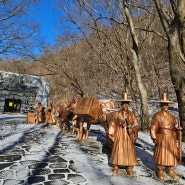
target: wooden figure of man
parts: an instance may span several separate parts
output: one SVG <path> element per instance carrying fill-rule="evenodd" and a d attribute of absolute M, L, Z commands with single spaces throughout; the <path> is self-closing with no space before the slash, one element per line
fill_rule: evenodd
<path fill-rule="evenodd" d="M 53 102 L 50 102 L 49 106 L 47 107 L 45 111 L 46 115 L 46 122 L 48 126 L 50 126 L 54 123 L 58 124 L 57 123 L 57 121 L 58 121 L 55 115 L 56 111 L 56 110 L 53 105 Z"/>
<path fill-rule="evenodd" d="M 34 109 L 37 111 L 36 119 L 36 123 L 41 123 L 43 120 L 43 115 L 42 111 L 43 107 L 41 102 L 38 102 L 38 106 Z"/>
<path fill-rule="evenodd" d="M 137 165 L 137 161 L 136 156 L 134 143 L 135 143 L 138 136 L 138 132 L 140 127 L 138 120 L 135 114 L 132 112 L 128 110 L 129 106 L 129 102 L 132 100 L 128 100 L 128 94 L 124 93 L 122 98 L 121 103 L 122 109 L 116 112 L 115 115 L 112 120 L 109 127 L 108 134 L 109 138 L 113 141 L 112 155 L 111 153 L 110 163 L 113 164 L 113 173 L 117 174 L 119 169 L 119 165 L 127 167 L 126 168 L 127 175 L 131 176 L 135 176 L 133 169 L 134 166 Z"/>
<path fill-rule="evenodd" d="M 169 103 L 175 103 L 170 101 L 169 100 L 169 96 L 166 92 L 161 95 L 161 100 L 157 102 L 159 102 L 161 106 L 161 110 L 159 112 L 155 113 L 151 121 L 151 129 L 150 134 L 155 146 L 153 159 L 156 165 L 157 171 L 156 175 L 160 180 L 164 180 L 165 176 L 164 173 L 164 169 L 167 168 L 167 174 L 173 178 L 173 179 L 177 180 L 180 178 L 179 175 L 174 172 L 174 166 L 178 165 L 180 163 L 181 159 L 181 153 L 182 153 L 177 146 L 176 141 L 182 133 L 181 130 L 180 123 L 179 126 L 174 115 L 168 111 Z M 180 146 L 181 144 L 180 138 L 178 145 Z"/>

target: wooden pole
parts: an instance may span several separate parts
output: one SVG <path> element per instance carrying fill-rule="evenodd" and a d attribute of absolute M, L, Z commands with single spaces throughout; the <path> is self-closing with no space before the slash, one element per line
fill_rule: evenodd
<path fill-rule="evenodd" d="M 178 143 L 178 147 L 179 159 L 179 163 L 181 163 L 182 157 L 182 127 L 180 125 L 180 120 L 178 117 L 178 126 L 177 135 L 178 139 L 177 137 Z"/>

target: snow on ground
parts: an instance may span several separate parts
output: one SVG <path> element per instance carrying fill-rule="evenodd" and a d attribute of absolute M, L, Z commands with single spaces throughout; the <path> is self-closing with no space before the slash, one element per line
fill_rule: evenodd
<path fill-rule="evenodd" d="M 5 168 L 0 169 L 0 185 L 13 185 L 22 184 L 26 185 L 33 184 L 47 184 L 61 185 L 66 184 L 73 185 L 71 184 L 88 185 L 136 185 L 149 184 L 153 185 L 172 184 L 185 185 L 185 162 L 175 168 L 175 171 L 181 175 L 180 181 L 174 181 L 167 175 L 164 182 L 157 179 L 155 173 L 155 165 L 152 159 L 154 146 L 150 137 L 149 133 L 139 132 L 139 136 L 136 145 L 136 152 L 139 165 L 134 167 L 137 177 L 133 178 L 127 176 L 124 167 L 120 168 L 118 175 L 114 175 L 111 170 L 113 168 L 109 162 L 110 155 L 110 151 L 102 146 L 103 142 L 105 142 L 105 133 L 103 127 L 100 125 L 92 125 L 89 140 L 84 140 L 79 143 L 76 137 L 68 133 L 61 133 L 60 129 L 54 125 L 50 128 L 43 126 L 46 124 L 29 124 L 25 123 L 26 116 L 21 114 L 14 115 L 0 114 L 0 158 L 8 154 L 13 150 L 15 154 L 21 149 L 28 148 L 21 159 L 16 159 L 15 163 Z M 49 179 L 53 174 L 45 176 L 43 182 L 35 183 L 31 183 L 30 176 L 33 176 L 34 172 L 30 170 L 30 166 L 35 166 L 31 162 L 36 161 L 46 161 L 50 164 L 47 170 L 53 171 L 53 165 L 58 170 L 57 164 L 63 170 L 61 158 L 66 161 L 66 165 L 69 172 L 64 173 L 63 180 L 59 179 Z M 58 157 L 58 163 L 52 163 L 53 157 Z M 185 145 L 183 142 L 183 157 L 185 157 Z M 0 161 L 0 166 L 4 163 Z M 28 163 L 31 163 L 29 167 L 28 169 Z M 26 139 L 30 136 L 30 140 Z"/>

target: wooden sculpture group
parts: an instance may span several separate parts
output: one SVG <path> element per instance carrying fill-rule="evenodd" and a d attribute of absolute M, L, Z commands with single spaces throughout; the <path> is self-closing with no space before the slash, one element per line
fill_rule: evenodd
<path fill-rule="evenodd" d="M 115 110 L 115 106 L 113 102 L 102 103 L 98 100 L 93 97 L 86 97 L 88 98 L 83 98 L 77 99 L 73 98 L 69 105 L 64 108 L 62 108 L 58 110 L 59 114 L 59 124 L 62 128 L 62 130 L 65 130 L 65 124 L 69 125 L 70 120 L 72 123 L 72 133 L 73 133 L 77 132 L 77 136 L 79 141 L 82 140 L 84 132 L 83 131 L 83 125 L 86 121 L 87 125 L 85 135 L 85 139 L 88 139 L 89 135 L 89 132 L 91 124 L 102 124 L 106 131 L 107 123 L 110 120 L 107 118 L 102 120 L 102 116 L 106 113 Z M 62 102 L 61 107 L 63 104 Z"/>
<path fill-rule="evenodd" d="M 128 94 L 124 93 L 121 100 L 115 100 L 121 103 L 121 110 L 115 110 L 115 106 L 113 102 L 101 102 L 95 98 L 91 97 L 76 99 L 74 98 L 67 106 L 65 103 L 61 103 L 58 110 L 59 115 L 57 123 L 60 128 L 64 131 L 67 125 L 68 131 L 70 128 L 70 123 L 72 123 L 72 134 L 77 133 L 78 140 L 81 141 L 84 133 L 83 126 L 84 123 L 87 123 L 87 128 L 85 134 L 85 139 L 88 139 L 91 124 L 102 124 L 106 132 L 107 136 L 107 141 L 112 144 L 111 148 L 112 150 L 110 162 L 113 166 L 113 173 L 117 174 L 119 170 L 119 166 L 124 166 L 126 169 L 127 175 L 132 176 L 136 175 L 133 169 L 137 162 L 135 148 L 135 143 L 138 137 L 138 132 L 140 128 L 139 122 L 134 112 L 129 111 L 129 103 L 133 101 L 128 99 Z M 168 112 L 168 105 L 173 102 L 169 101 L 169 97 L 167 93 L 162 93 L 160 101 L 154 101 L 160 103 L 161 109 L 159 112 L 155 113 L 151 121 L 150 132 L 151 138 L 155 145 L 153 159 L 157 169 L 156 174 L 160 180 L 164 180 L 165 178 L 164 170 L 166 169 L 169 176 L 174 179 L 177 180 L 181 177 L 174 172 L 174 166 L 181 164 L 182 152 L 182 129 L 180 126 L 180 121 L 177 121 L 174 115 Z M 52 104 L 49 106 L 52 107 Z"/>

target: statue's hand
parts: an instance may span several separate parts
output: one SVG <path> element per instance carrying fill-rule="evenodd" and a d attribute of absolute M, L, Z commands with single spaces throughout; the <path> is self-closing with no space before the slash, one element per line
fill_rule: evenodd
<path fill-rule="evenodd" d="M 157 141 L 157 139 L 153 139 L 153 143 L 155 144 L 159 143 Z"/>
<path fill-rule="evenodd" d="M 132 129 L 130 128 L 127 129 L 128 131 L 129 136 L 131 133 L 132 135 Z"/>
<path fill-rule="evenodd" d="M 113 136 L 109 134 L 108 136 L 114 143 L 114 137 Z"/>

